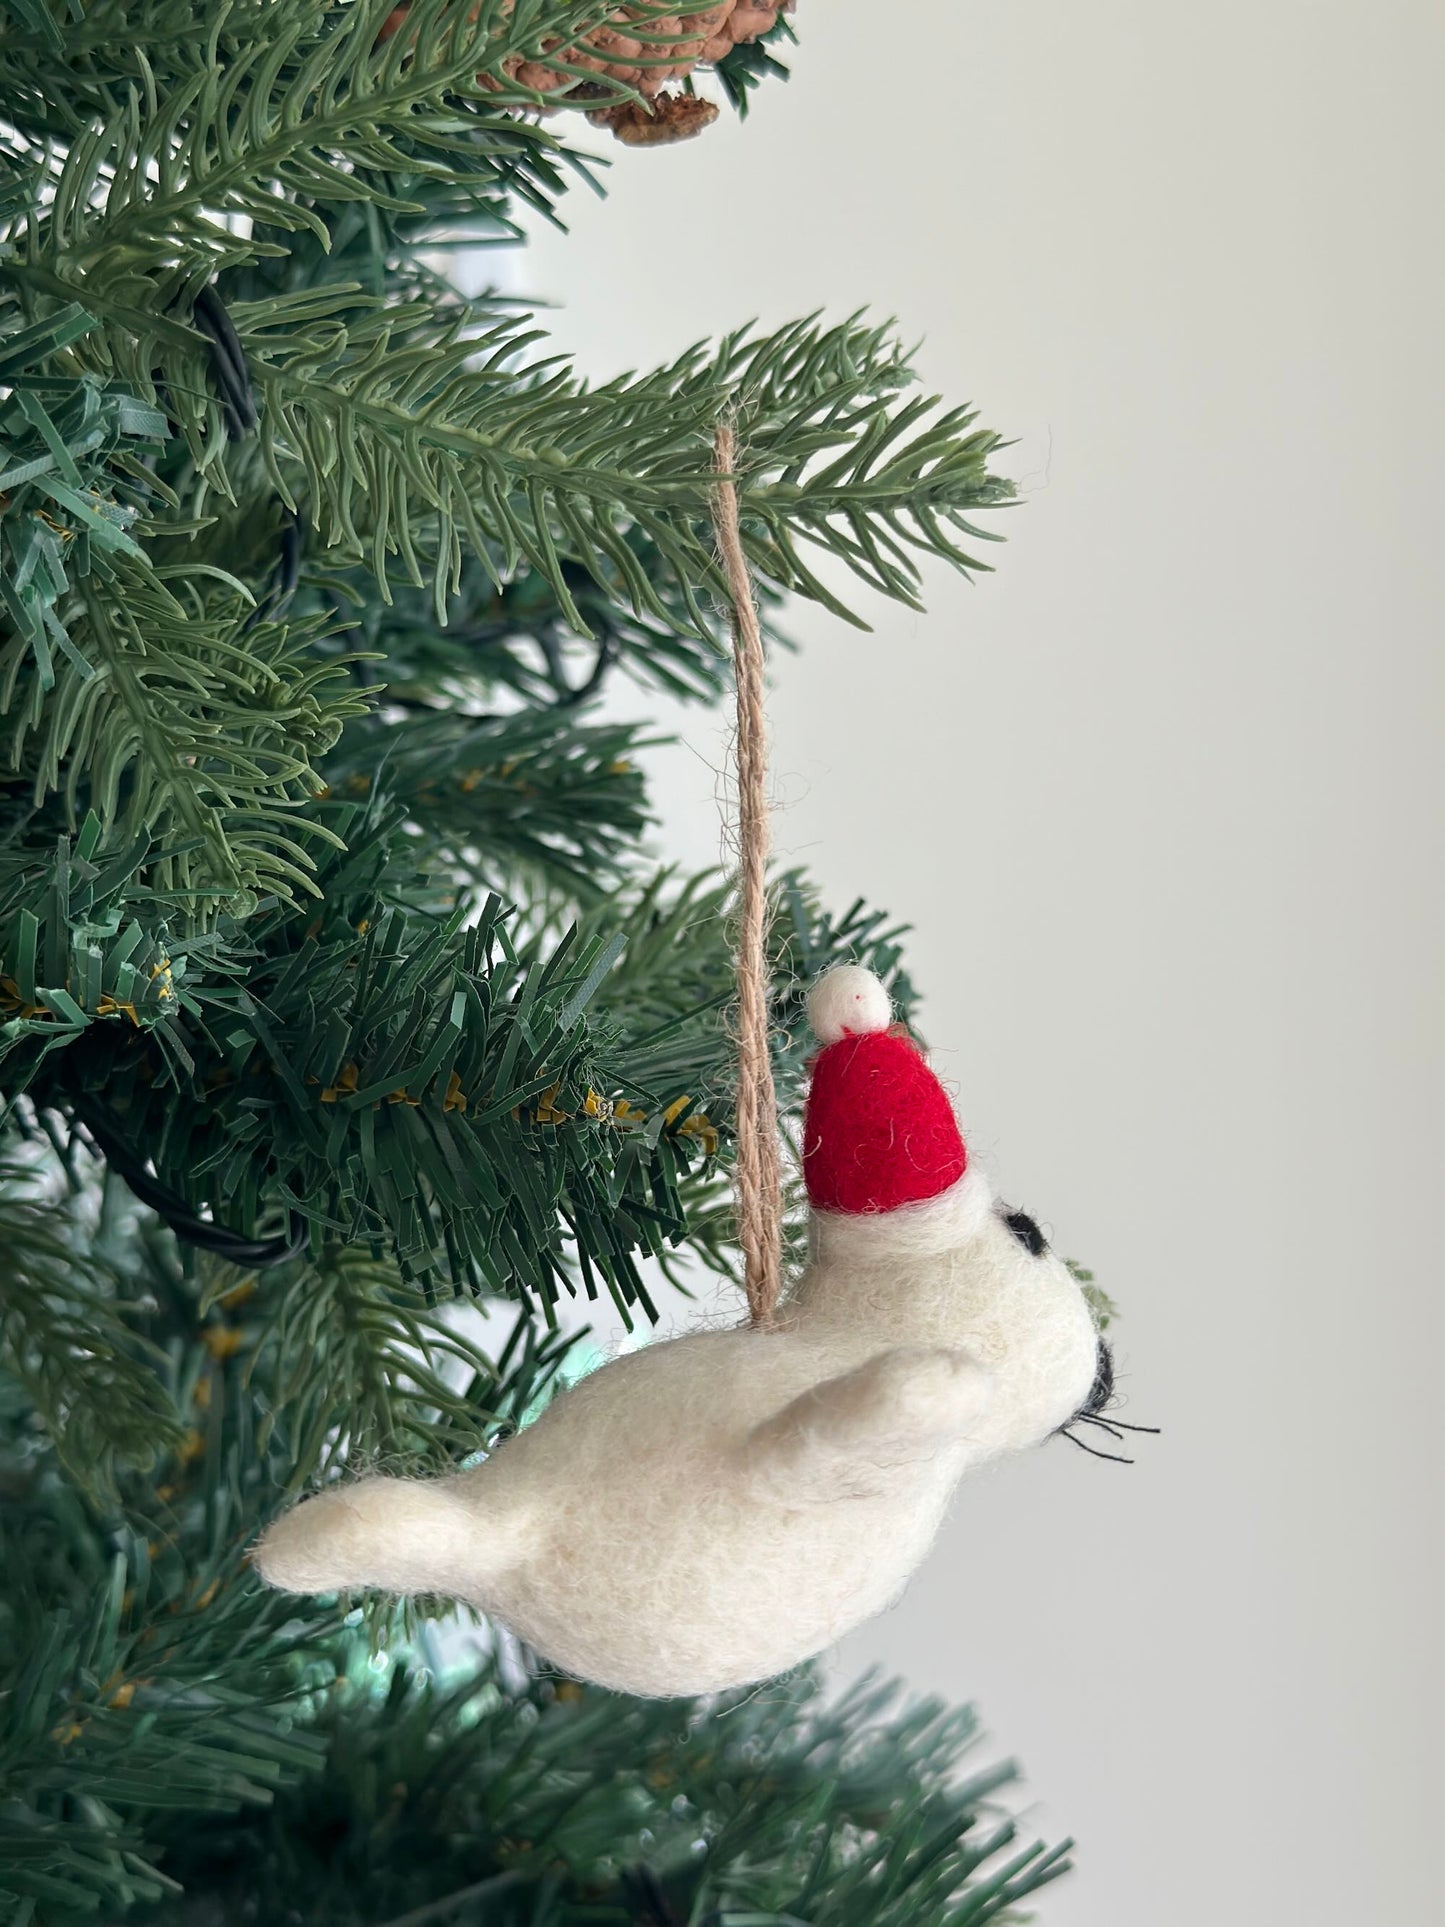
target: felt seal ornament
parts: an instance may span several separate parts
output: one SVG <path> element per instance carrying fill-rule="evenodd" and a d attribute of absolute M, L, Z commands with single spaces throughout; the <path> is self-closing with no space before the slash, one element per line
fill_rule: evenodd
<path fill-rule="evenodd" d="M 694 1332 L 615 1359 L 558 1396 L 537 1419 L 474 1467 L 428 1483 L 374 1477 L 329 1489 L 280 1518 L 255 1549 L 255 1562 L 270 1585 L 304 1593 L 360 1587 L 458 1596 L 505 1624 L 554 1664 L 603 1685 L 643 1695 L 692 1695 L 774 1676 L 817 1653 L 895 1600 L 925 1555 L 961 1476 L 1088 1417 L 1109 1358 L 1080 1287 L 1030 1219 L 1004 1209 L 967 1151 L 950 1100 L 913 1039 L 893 1026 L 885 987 L 865 969 L 844 965 L 815 984 L 808 1012 L 822 1048 L 813 1063 L 803 1131 L 803 1164 L 810 1209 L 810 1260 L 765 1327 Z"/>
<path fill-rule="evenodd" d="M 280 1518 L 253 1552 L 261 1574 L 274 1587 L 309 1592 L 358 1587 L 459 1596 L 508 1626 L 550 1661 L 594 1682 L 643 1696 L 696 1695 L 772 1677 L 815 1655 L 894 1600 L 928 1551 L 958 1479 L 973 1468 L 1062 1432 L 1099 1457 L 1071 1427 L 1087 1421 L 1119 1440 L 1129 1428 L 1110 1417 L 1113 1362 L 1078 1283 L 1028 1216 L 1003 1208 L 969 1156 L 951 1103 L 912 1037 L 895 1025 L 884 984 L 858 965 L 830 970 L 812 987 L 808 1016 L 821 1047 L 812 1064 L 801 1146 L 810 1213 L 810 1258 L 790 1292 L 783 1290 L 779 1148 L 769 1040 L 766 875 L 768 840 L 763 643 L 740 530 L 733 425 L 724 419 L 715 434 L 713 510 L 722 582 L 733 606 L 739 815 L 736 1182 L 749 1326 L 692 1333 L 615 1359 L 556 1398 L 541 1416 L 476 1466 L 428 1483 L 376 1477 L 334 1487 Z"/>

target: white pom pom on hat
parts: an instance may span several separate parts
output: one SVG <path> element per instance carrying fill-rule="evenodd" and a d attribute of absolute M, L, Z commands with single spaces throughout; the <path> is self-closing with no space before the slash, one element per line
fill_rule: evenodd
<path fill-rule="evenodd" d="M 806 1189 L 814 1211 L 877 1215 L 933 1199 L 952 1189 L 967 1169 L 967 1153 L 950 1100 L 911 1036 L 890 1026 L 891 1002 L 879 979 L 863 967 L 848 965 L 829 971 L 814 984 L 808 1000 L 809 1020 L 823 1047 L 812 1063 L 802 1145 Z"/>
<path fill-rule="evenodd" d="M 807 1014 L 812 1030 L 822 1044 L 830 1045 L 849 1035 L 860 1035 L 887 1030 L 892 1018 L 892 1007 L 887 991 L 874 973 L 859 965 L 841 965 L 823 974 L 813 985 L 807 1000 Z"/>

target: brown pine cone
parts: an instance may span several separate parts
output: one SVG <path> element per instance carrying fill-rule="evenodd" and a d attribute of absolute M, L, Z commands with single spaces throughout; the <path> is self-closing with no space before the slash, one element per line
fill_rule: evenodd
<path fill-rule="evenodd" d="M 720 0 L 715 4 L 648 20 L 645 6 L 623 5 L 565 55 L 562 67 L 519 58 L 506 62 L 506 72 L 519 84 L 542 94 L 575 89 L 578 74 L 591 74 L 635 88 L 647 100 L 657 99 L 666 85 L 689 75 L 698 64 L 719 62 L 735 47 L 770 32 L 780 12 L 790 11 L 796 0 Z M 595 124 L 611 126 L 626 144 L 662 144 L 692 135 L 717 117 L 702 101 L 683 108 L 680 98 L 651 118 L 634 103 L 593 111 L 589 116 Z M 383 24 L 378 39 L 384 41 L 403 27 L 409 7 L 398 6 Z M 644 39 L 627 34 L 627 25 L 641 23 Z"/>
<path fill-rule="evenodd" d="M 596 125 L 609 127 L 617 139 L 624 144 L 638 146 L 673 144 L 702 132 L 718 118 L 719 109 L 715 103 L 691 94 L 660 94 L 648 103 L 631 102 L 590 113 L 588 118 Z"/>
<path fill-rule="evenodd" d="M 567 67 L 631 85 L 648 98 L 656 96 L 668 82 L 684 78 L 700 63 L 715 63 L 735 46 L 770 32 L 780 11 L 790 10 L 793 0 L 776 0 L 775 4 L 758 4 L 756 0 L 719 0 L 718 4 L 646 20 L 646 8 L 628 4 L 619 8 L 607 23 L 597 28 L 566 58 Z M 520 83 L 546 93 L 568 85 L 568 76 L 541 63 L 523 61 L 510 71 Z M 630 36 L 625 28 L 640 21 L 645 38 Z"/>

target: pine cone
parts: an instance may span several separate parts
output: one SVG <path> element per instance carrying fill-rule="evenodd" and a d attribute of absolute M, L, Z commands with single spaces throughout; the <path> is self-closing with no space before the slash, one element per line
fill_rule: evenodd
<path fill-rule="evenodd" d="M 577 76 L 591 74 L 632 87 L 647 100 L 657 100 L 667 83 L 686 78 L 699 64 L 715 64 L 735 47 L 770 32 L 780 12 L 791 11 L 796 0 L 718 0 L 717 4 L 648 20 L 646 7 L 625 4 L 563 57 L 565 65 L 556 67 L 518 57 L 505 63 L 505 72 L 520 85 L 548 95 L 565 89 L 571 104 L 584 104 L 587 84 L 578 87 Z M 669 96 L 658 102 L 660 111 L 651 117 L 634 103 L 594 110 L 588 116 L 595 124 L 611 126 L 622 141 L 637 145 L 663 144 L 693 135 L 717 116 L 702 101 L 683 106 L 681 97 Z M 404 25 L 409 8 L 402 4 L 387 18 L 377 38 L 387 39 Z M 645 40 L 627 34 L 626 27 L 645 20 Z"/>
<path fill-rule="evenodd" d="M 624 144 L 638 146 L 672 144 L 700 133 L 718 117 L 718 106 L 693 94 L 660 94 L 647 103 L 631 102 L 588 113 L 594 125 L 610 127 L 615 137 Z"/>

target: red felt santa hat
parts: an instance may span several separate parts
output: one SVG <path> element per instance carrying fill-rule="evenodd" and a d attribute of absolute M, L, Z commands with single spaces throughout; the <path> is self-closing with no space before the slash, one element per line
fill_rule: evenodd
<path fill-rule="evenodd" d="M 814 1061 L 804 1123 L 803 1160 L 808 1198 L 815 1209 L 848 1214 L 883 1213 L 938 1197 L 961 1179 L 967 1167 L 967 1153 L 950 1100 L 910 1036 L 890 1027 L 891 1005 L 882 983 L 867 969 L 849 965 L 827 972 L 814 986 L 808 1001 L 809 1021 L 823 1048 Z"/>

